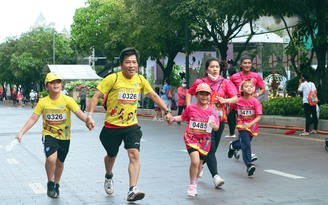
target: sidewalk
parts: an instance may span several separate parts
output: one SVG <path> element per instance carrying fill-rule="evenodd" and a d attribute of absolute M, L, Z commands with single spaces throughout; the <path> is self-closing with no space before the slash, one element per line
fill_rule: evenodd
<path fill-rule="evenodd" d="M 263 115 L 261 120 L 260 123 L 260 127 L 270 128 L 289 129 L 294 129 L 300 131 L 304 130 L 305 124 L 305 118 L 303 117 L 288 117 L 284 116 L 268 115 Z M 321 134 L 328 134 L 328 120 L 319 119 L 318 129 Z M 154 111 L 153 109 L 145 109 L 139 108 L 138 111 L 137 111 L 139 115 L 147 117 L 153 117 Z M 103 107 L 99 107 L 97 111 L 103 111 Z M 173 111 L 172 113 L 173 115 L 177 115 L 177 111 Z"/>
<path fill-rule="evenodd" d="M 263 115 L 261 120 L 260 123 L 260 127 L 269 128 L 273 128 L 290 130 L 294 129 L 295 130 L 300 131 L 304 130 L 305 126 L 305 118 L 303 117 L 290 117 L 286 116 L 268 115 Z M 318 133 L 328 135 L 328 120 L 320 119 L 319 118 L 318 129 Z M 149 117 L 153 117 L 154 113 L 154 109 L 150 109 L 138 108 L 137 112 L 139 116 Z M 105 112 L 104 108 L 101 106 L 97 106 L 95 112 Z M 1 103 L 10 106 L 12 106 L 12 102 L 10 101 L 9 101 Z M 177 110 L 173 110 L 172 113 L 174 116 L 177 115 Z M 29 105 L 25 106 L 30 108 L 30 106 Z"/>

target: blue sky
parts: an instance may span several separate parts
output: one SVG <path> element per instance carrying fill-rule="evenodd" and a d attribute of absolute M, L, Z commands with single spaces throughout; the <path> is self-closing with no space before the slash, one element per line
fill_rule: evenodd
<path fill-rule="evenodd" d="M 41 11 L 48 22 L 55 22 L 56 26 L 56 29 L 59 33 L 65 26 L 68 31 L 70 31 L 70 26 L 73 22 L 73 17 L 76 9 L 79 8 L 84 7 L 87 0 L 0 0 L 0 43 L 4 41 L 6 37 L 13 36 L 18 36 L 22 33 L 30 31 L 30 27 L 34 24 L 38 17 Z"/>

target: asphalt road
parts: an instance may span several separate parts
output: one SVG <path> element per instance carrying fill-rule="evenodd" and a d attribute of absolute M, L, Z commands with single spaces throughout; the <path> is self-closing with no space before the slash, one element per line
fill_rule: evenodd
<path fill-rule="evenodd" d="M 259 158 L 256 162 L 256 170 L 253 177 L 247 177 L 246 170 L 242 160 L 227 159 L 227 151 L 229 140 L 222 138 L 217 154 L 219 167 L 219 174 L 226 181 L 221 189 L 215 189 L 207 167 L 205 169 L 203 177 L 198 181 L 198 196 L 192 198 L 187 196 L 187 188 L 189 180 L 189 157 L 185 150 L 182 136 L 185 124 L 168 126 L 165 122 L 154 122 L 149 118 L 140 117 L 139 122 L 142 127 L 143 135 L 141 146 L 141 170 L 138 187 L 146 192 L 146 197 L 135 204 L 167 205 L 176 204 L 190 205 L 197 204 L 208 205 L 216 204 L 243 205 L 247 204 L 280 205 L 328 205 L 328 179 L 327 175 L 328 165 L 327 160 L 328 152 L 324 149 L 326 136 L 322 135 L 300 136 L 296 133 L 292 135 L 284 135 L 285 130 L 261 128 L 259 136 L 255 138 L 252 143 L 253 152 L 257 154 Z M 86 204 L 90 205 L 107 204 L 127 204 L 126 197 L 128 189 L 128 176 L 127 171 L 128 159 L 125 151 L 122 146 L 114 170 L 115 193 L 111 196 L 107 196 L 103 189 L 103 184 L 105 171 L 103 163 L 105 152 L 99 141 L 99 133 L 102 127 L 104 116 L 103 112 L 94 114 L 96 122 L 96 128 L 91 132 L 74 116 L 70 151 L 65 163 L 65 169 L 61 180 L 60 199 L 51 199 L 46 196 L 46 176 L 44 168 L 45 159 L 42 148 L 41 139 L 41 120 L 23 137 L 23 141 L 11 151 L 6 151 L 5 147 L 14 137 L 32 113 L 32 108 L 17 108 L 0 104 L 0 204 L 25 204 Z M 229 131 L 227 126 L 224 135 Z"/>

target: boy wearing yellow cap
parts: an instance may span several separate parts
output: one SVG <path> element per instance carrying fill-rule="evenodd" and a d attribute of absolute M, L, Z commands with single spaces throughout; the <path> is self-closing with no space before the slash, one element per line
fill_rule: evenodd
<path fill-rule="evenodd" d="M 40 99 L 35 108 L 33 113 L 19 133 L 17 134 L 16 138 L 20 143 L 23 136 L 38 120 L 41 115 L 43 120 L 42 141 L 44 145 L 44 152 L 46 156 L 45 168 L 48 180 L 47 187 L 47 193 L 48 197 L 55 198 L 59 197 L 59 183 L 64 167 L 64 162 L 69 150 L 70 140 L 71 116 L 71 110 L 81 121 L 86 122 L 86 116 L 80 109 L 77 103 L 71 97 L 61 94 L 62 86 L 62 80 L 59 75 L 52 73 L 47 73 L 45 80 L 45 87 L 49 94 L 47 97 Z"/>

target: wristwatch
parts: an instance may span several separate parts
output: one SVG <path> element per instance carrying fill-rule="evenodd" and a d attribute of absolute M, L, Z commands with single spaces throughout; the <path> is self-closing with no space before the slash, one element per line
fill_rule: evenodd
<path fill-rule="evenodd" d="M 165 111 L 164 114 L 167 115 L 167 114 L 173 112 L 169 109 Z"/>

